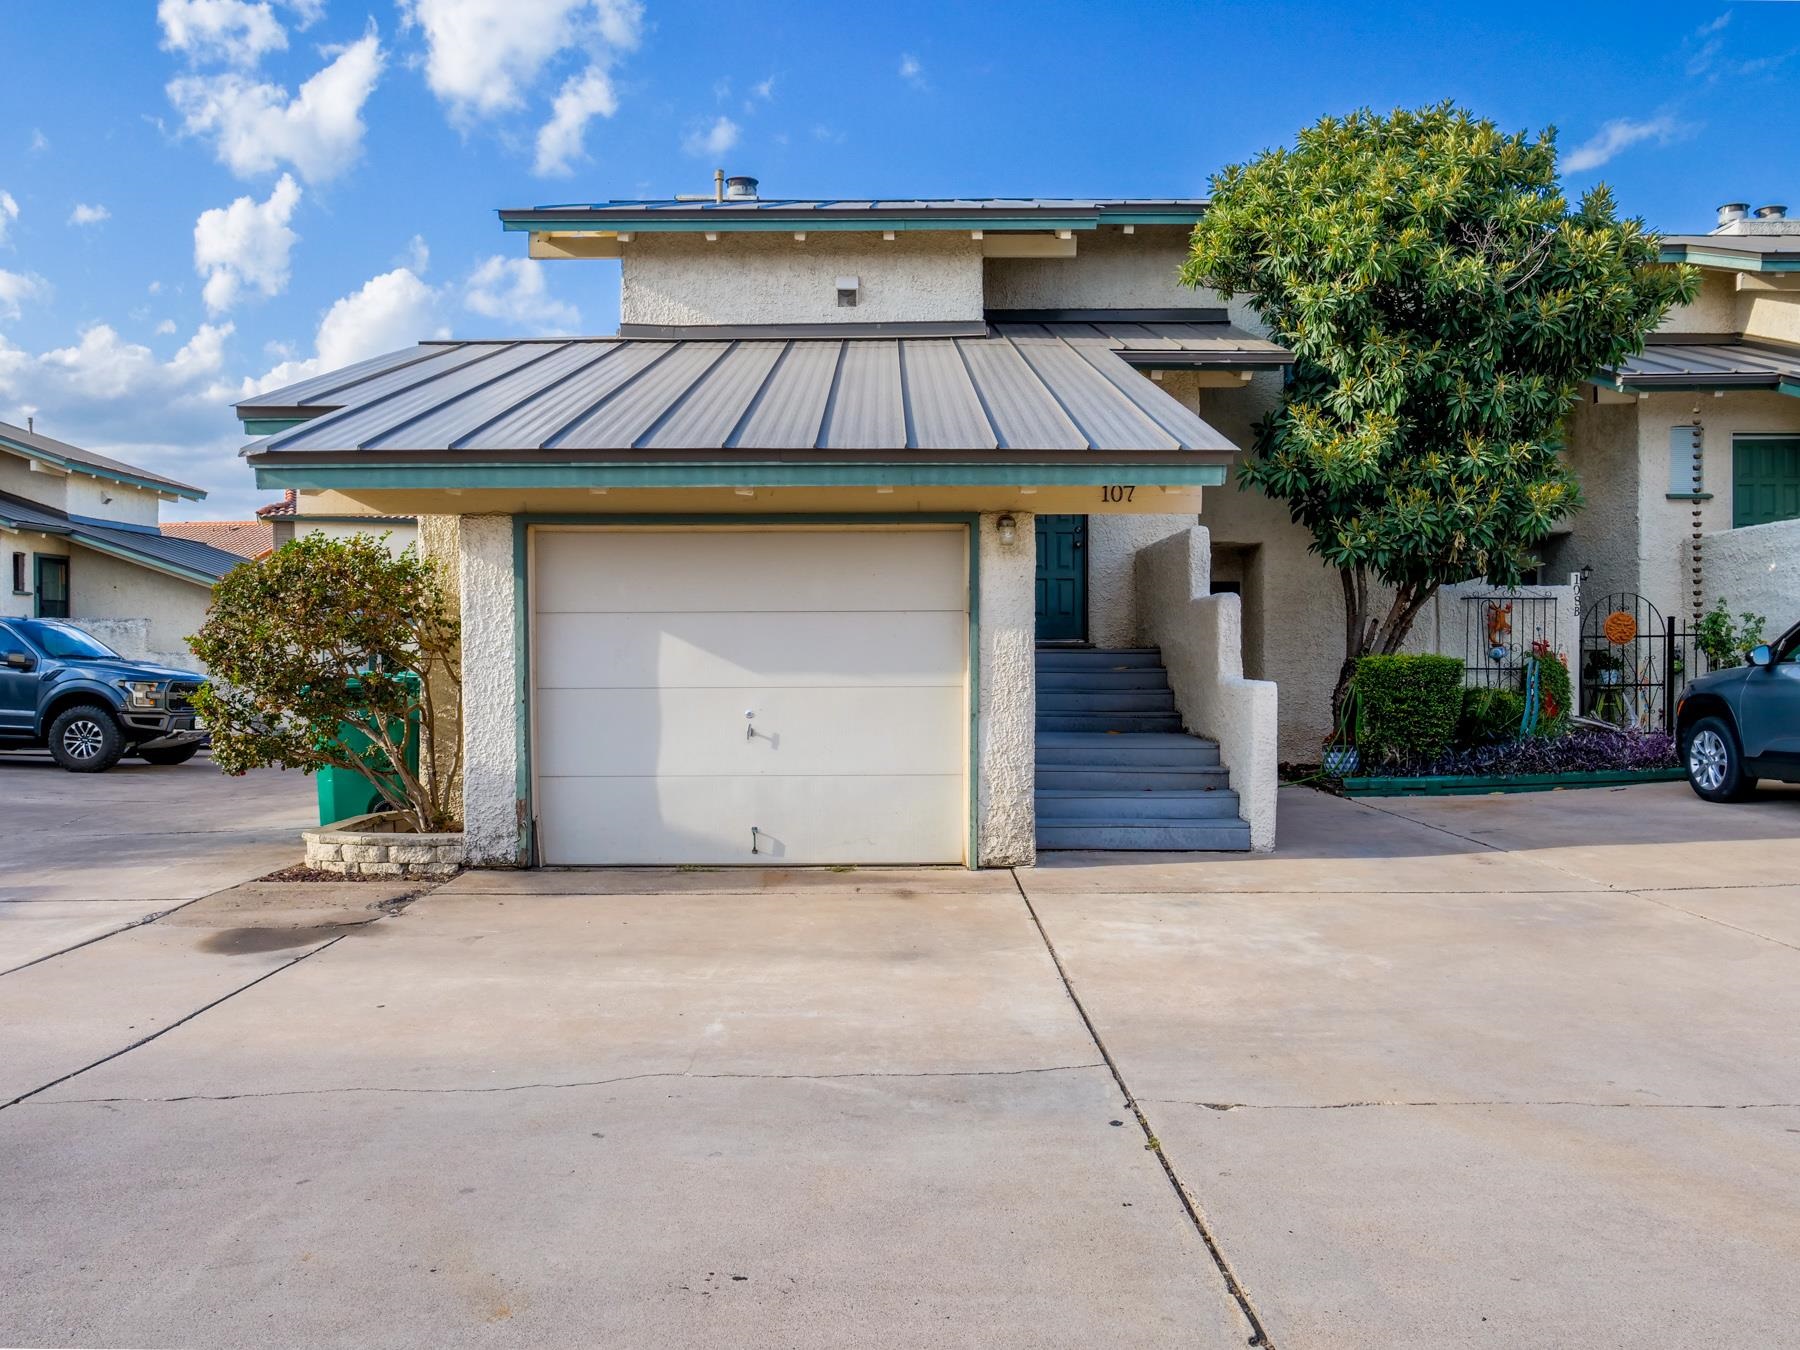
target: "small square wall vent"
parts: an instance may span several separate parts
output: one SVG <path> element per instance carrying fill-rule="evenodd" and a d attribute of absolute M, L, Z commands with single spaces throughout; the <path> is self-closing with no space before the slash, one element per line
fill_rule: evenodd
<path fill-rule="evenodd" d="M 855 307 L 858 301 L 859 287 L 859 278 L 855 276 L 838 276 L 835 281 L 838 307 Z"/>

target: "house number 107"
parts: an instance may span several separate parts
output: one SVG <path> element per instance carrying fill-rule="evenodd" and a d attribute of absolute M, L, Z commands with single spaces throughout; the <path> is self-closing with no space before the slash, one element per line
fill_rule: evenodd
<path fill-rule="evenodd" d="M 1102 490 L 1102 501 L 1108 503 L 1128 503 L 1133 500 L 1135 492 L 1135 485 L 1103 485 Z"/>

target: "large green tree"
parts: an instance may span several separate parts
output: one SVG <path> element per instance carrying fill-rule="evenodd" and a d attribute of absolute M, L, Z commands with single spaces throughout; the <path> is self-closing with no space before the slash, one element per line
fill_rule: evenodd
<path fill-rule="evenodd" d="M 1577 482 L 1561 457 L 1558 430 L 1587 376 L 1637 351 L 1673 303 L 1692 299 L 1699 283 L 1692 268 L 1659 266 L 1657 241 L 1637 219 L 1619 219 L 1607 187 L 1595 186 L 1571 209 L 1558 184 L 1554 132 L 1502 134 L 1493 123 L 1445 103 L 1425 110 L 1328 118 L 1301 132 L 1293 148 L 1275 149 L 1218 174 L 1181 276 L 1186 283 L 1245 298 L 1297 360 L 1279 406 L 1260 423 L 1240 481 L 1288 504 L 1293 519 L 1311 532 L 1311 549 L 1340 574 L 1345 616 L 1345 659 L 1334 700 L 1335 714 L 1358 656 L 1397 651 L 1421 609 L 1441 585 L 1477 578 L 1517 585 L 1536 545 L 1581 502 Z"/>

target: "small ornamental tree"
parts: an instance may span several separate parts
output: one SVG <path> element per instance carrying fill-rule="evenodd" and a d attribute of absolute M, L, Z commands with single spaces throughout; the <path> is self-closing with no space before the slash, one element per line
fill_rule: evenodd
<path fill-rule="evenodd" d="M 413 765 L 431 762 L 418 740 L 437 724 L 435 701 L 449 691 L 460 700 L 459 629 L 433 567 L 409 551 L 392 556 L 383 540 L 364 535 L 335 539 L 307 534 L 265 558 L 241 565 L 215 585 L 209 617 L 188 644 L 215 677 L 195 697 L 196 709 L 210 730 L 214 760 L 229 775 L 275 764 L 311 771 L 330 766 L 359 773 L 401 806 L 420 833 L 454 828 L 450 793 L 461 766 L 460 736 L 450 751 L 445 771 L 421 774 Z"/>
<path fill-rule="evenodd" d="M 1557 432 L 1585 378 L 1637 351 L 1670 307 L 1697 294 L 1696 271 L 1657 264 L 1658 244 L 1637 219 L 1617 219 L 1609 189 L 1596 185 L 1572 211 L 1557 184 L 1554 132 L 1504 135 L 1490 122 L 1445 103 L 1422 111 L 1329 118 L 1301 132 L 1293 149 L 1275 149 L 1218 174 L 1181 275 L 1185 283 L 1245 297 L 1297 361 L 1280 405 L 1260 423 L 1239 480 L 1287 503 L 1293 519 L 1312 534 L 1310 548 L 1341 575 L 1346 647 L 1332 708 L 1339 708 L 1359 656 L 1395 653 L 1439 586 L 1480 577 L 1495 585 L 1517 585 L 1537 543 L 1580 504 L 1578 484 L 1560 456 Z"/>

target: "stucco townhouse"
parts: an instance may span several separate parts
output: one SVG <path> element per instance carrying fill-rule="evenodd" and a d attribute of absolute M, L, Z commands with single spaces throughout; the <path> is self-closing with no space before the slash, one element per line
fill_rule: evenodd
<path fill-rule="evenodd" d="M 123 655 L 190 669 L 196 665 L 184 639 L 199 629 L 210 602 L 211 585 L 244 559 L 243 554 L 199 538 L 164 533 L 158 519 L 163 503 L 204 499 L 201 489 L 39 433 L 35 428 L 0 423 L 0 562 L 7 570 L 0 582 L 0 617 L 65 618 L 77 623 Z"/>
<path fill-rule="evenodd" d="M 1022 863 L 1040 847 L 1267 848 L 1274 844 L 1277 714 L 1274 686 L 1242 672 L 1240 596 L 1212 583 L 1213 554 L 1200 523 L 1227 482 L 1251 416 L 1278 392 L 1287 354 L 1175 279 L 1200 202 L 1156 200 L 802 201 L 759 197 L 754 180 L 734 180 L 704 199 L 609 202 L 500 212 L 535 258 L 619 262 L 621 328 L 604 339 L 424 343 L 239 404 L 259 485 L 296 491 L 306 514 L 418 516 L 420 545 L 455 578 L 463 626 L 463 812 L 470 858 L 481 863 Z"/>

